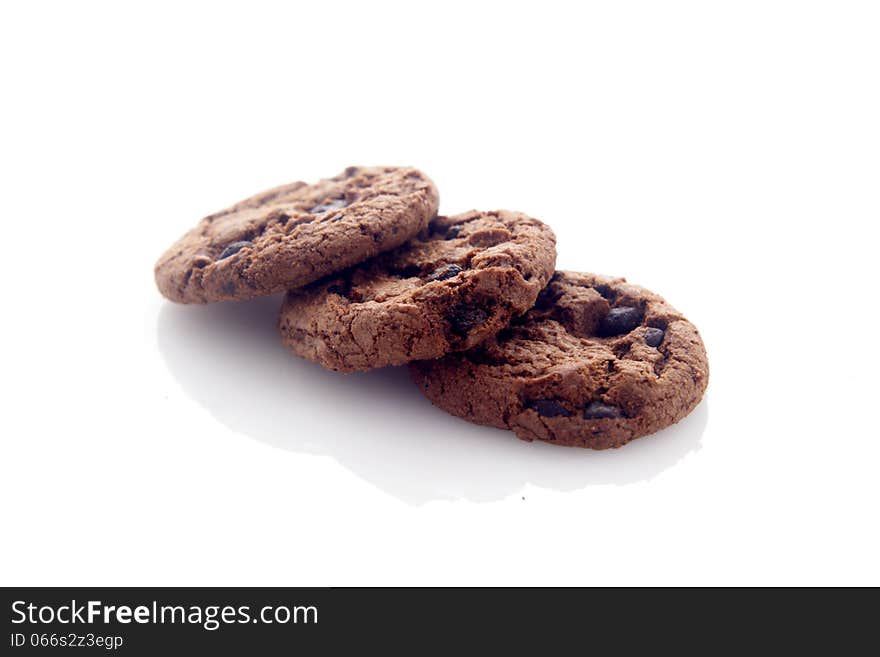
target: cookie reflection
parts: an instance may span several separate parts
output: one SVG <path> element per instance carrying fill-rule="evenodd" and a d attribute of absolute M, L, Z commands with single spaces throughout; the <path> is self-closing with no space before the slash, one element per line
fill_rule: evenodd
<path fill-rule="evenodd" d="M 627 484 L 651 479 L 697 449 L 709 415 L 706 401 L 679 424 L 618 450 L 597 452 L 520 441 L 509 432 L 470 424 L 434 408 L 410 381 L 406 366 L 340 376 L 292 355 L 282 347 L 275 326 L 281 298 L 276 296 L 243 303 L 200 306 L 163 305 L 158 318 L 158 344 L 165 363 L 186 392 L 230 429 L 279 448 L 306 453 L 329 455 L 355 474 L 406 503 L 418 505 L 435 500 L 465 499 L 477 502 L 498 500 L 519 493 L 527 483 L 551 490 L 570 491 L 598 484 Z"/>

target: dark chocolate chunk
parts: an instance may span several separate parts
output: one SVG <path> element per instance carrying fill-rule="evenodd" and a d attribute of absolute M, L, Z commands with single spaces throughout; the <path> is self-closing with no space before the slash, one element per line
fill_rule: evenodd
<path fill-rule="evenodd" d="M 584 408 L 583 417 L 586 419 L 600 419 L 617 418 L 621 417 L 621 413 L 619 409 L 613 406 L 607 405 L 600 402 L 592 402 Z"/>
<path fill-rule="evenodd" d="M 489 315 L 486 310 L 481 307 L 475 305 L 463 303 L 459 303 L 453 308 L 449 319 L 453 332 L 460 336 L 465 336 L 474 328 L 485 322 Z"/>
<path fill-rule="evenodd" d="M 308 211 L 313 214 L 318 214 L 337 209 L 345 208 L 349 203 L 343 198 L 334 199 L 326 203 L 318 204 Z"/>
<path fill-rule="evenodd" d="M 650 327 L 646 329 L 644 339 L 646 344 L 651 347 L 656 348 L 661 344 L 665 336 L 664 330 L 658 328 Z"/>
<path fill-rule="evenodd" d="M 618 307 L 611 309 L 607 315 L 601 321 L 598 328 L 598 335 L 601 337 L 607 337 L 629 333 L 640 324 L 642 317 L 642 312 L 639 308 L 631 307 Z"/>
<path fill-rule="evenodd" d="M 235 254 L 244 248 L 253 246 L 253 243 L 249 241 L 239 241 L 230 244 L 224 248 L 217 260 L 222 260 Z"/>
<path fill-rule="evenodd" d="M 553 400 L 533 400 L 527 405 L 533 409 L 542 417 L 566 417 L 570 416 L 570 412 L 560 404 Z"/>
<path fill-rule="evenodd" d="M 463 271 L 462 267 L 456 264 L 448 264 L 438 268 L 428 276 L 427 281 L 429 282 L 446 280 L 455 276 Z"/>

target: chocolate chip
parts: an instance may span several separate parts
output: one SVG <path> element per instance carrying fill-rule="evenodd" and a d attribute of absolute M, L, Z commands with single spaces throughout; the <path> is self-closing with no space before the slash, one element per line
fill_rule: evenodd
<path fill-rule="evenodd" d="M 621 413 L 619 409 L 613 406 L 607 405 L 600 402 L 592 402 L 584 408 L 583 415 L 584 419 L 602 419 L 617 418 L 621 417 Z"/>
<path fill-rule="evenodd" d="M 658 328 L 650 327 L 646 329 L 644 339 L 646 344 L 651 347 L 656 348 L 661 344 L 665 336 L 664 330 Z"/>
<path fill-rule="evenodd" d="M 459 303 L 453 309 L 449 319 L 453 332 L 461 336 L 466 336 L 472 329 L 486 321 L 488 314 L 485 309 L 478 306 L 464 303 Z"/>
<path fill-rule="evenodd" d="M 640 324 L 642 317 L 642 312 L 639 308 L 631 307 L 619 307 L 611 309 L 607 315 L 601 321 L 598 328 L 598 333 L 600 337 L 606 337 L 625 334 L 630 332 Z"/>
<path fill-rule="evenodd" d="M 445 239 L 448 240 L 454 239 L 458 237 L 462 231 L 462 227 L 459 225 L 452 225 L 446 232 L 444 236 Z"/>
<path fill-rule="evenodd" d="M 319 204 L 308 210 L 312 214 L 318 214 L 330 211 L 331 210 L 340 209 L 345 207 L 349 204 L 343 197 L 338 199 L 334 199 L 326 203 Z"/>
<path fill-rule="evenodd" d="M 448 264 L 438 268 L 428 276 L 427 280 L 428 282 L 435 281 L 440 281 L 455 277 L 455 276 L 464 270 L 457 264 Z"/>
<path fill-rule="evenodd" d="M 570 412 L 560 404 L 553 400 L 535 400 L 530 402 L 528 406 L 536 411 L 541 417 L 566 417 L 570 416 Z"/>
<path fill-rule="evenodd" d="M 253 246 L 253 243 L 249 241 L 239 241 L 230 244 L 224 248 L 217 260 L 222 260 L 235 254 L 244 248 Z"/>
<path fill-rule="evenodd" d="M 225 295 L 231 296 L 235 294 L 237 290 L 236 285 L 232 282 L 228 282 L 222 285 L 221 290 Z"/>

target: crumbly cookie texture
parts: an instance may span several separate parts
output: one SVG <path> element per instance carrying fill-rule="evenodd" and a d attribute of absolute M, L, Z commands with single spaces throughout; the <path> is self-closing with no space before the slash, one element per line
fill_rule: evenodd
<path fill-rule="evenodd" d="M 500 210 L 492 212 L 473 211 L 456 216 L 435 218 L 420 235 L 404 246 L 344 272 L 288 294 L 280 311 L 279 328 L 284 343 L 299 355 L 337 371 L 348 372 L 406 363 L 418 359 L 436 358 L 450 352 L 469 349 L 506 327 L 512 318 L 529 310 L 553 273 L 555 265 L 555 237 L 550 228 L 538 220 L 518 212 Z"/>
<path fill-rule="evenodd" d="M 438 210 L 439 198 L 435 185 L 421 172 L 412 168 L 386 167 L 349 167 L 340 175 L 311 184 L 295 182 L 260 193 L 225 210 L 205 218 L 164 253 L 155 266 L 155 279 L 160 292 L 170 300 L 182 303 L 203 303 L 227 300 L 242 300 L 271 294 L 299 287 L 401 245 L 421 231 Z"/>
<path fill-rule="evenodd" d="M 448 355 L 441 359 L 410 364 L 413 379 L 436 406 L 472 422 L 513 430 L 520 439 L 539 440 L 561 445 L 601 449 L 617 447 L 679 421 L 698 405 L 710 377 L 706 352 L 697 329 L 661 297 L 622 279 L 583 273 L 557 272 L 539 298 L 535 307 L 508 328 L 470 351 Z"/>

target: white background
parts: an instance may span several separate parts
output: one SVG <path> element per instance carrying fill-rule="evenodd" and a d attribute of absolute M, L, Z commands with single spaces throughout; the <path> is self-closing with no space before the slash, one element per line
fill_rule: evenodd
<path fill-rule="evenodd" d="M 877 502 L 880 497 L 880 441 L 876 421 L 880 343 L 875 228 L 880 212 L 880 24 L 877 3 L 836 2 L 446 3 L 167 3 L 5 3 L 0 11 L 3 346 L 0 580 L 5 585 L 674 584 L 880 584 Z M 239 305 L 184 307 L 165 302 L 154 288 L 152 266 L 162 251 L 202 216 L 274 184 L 333 175 L 349 164 L 412 164 L 438 183 L 443 213 L 502 207 L 521 210 L 547 221 L 558 233 L 559 267 L 622 275 L 663 295 L 697 324 L 707 344 L 712 371 L 706 401 L 680 425 L 616 451 L 598 453 L 522 443 L 504 431 L 473 426 L 433 408 L 409 382 L 404 368 L 347 376 L 326 372 L 283 351 L 274 330 L 277 297 Z"/>

